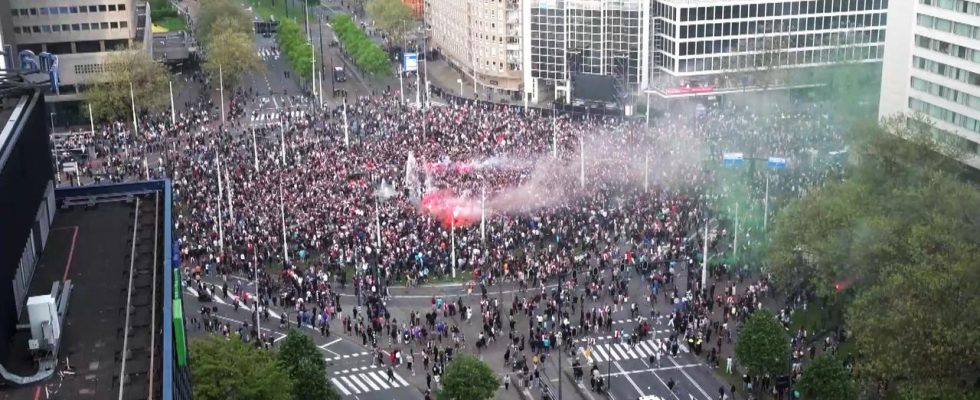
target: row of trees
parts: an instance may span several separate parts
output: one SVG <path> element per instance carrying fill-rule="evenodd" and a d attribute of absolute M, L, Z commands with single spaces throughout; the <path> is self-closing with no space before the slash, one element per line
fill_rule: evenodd
<path fill-rule="evenodd" d="M 294 72 L 305 79 L 310 79 L 312 75 L 312 64 L 313 50 L 310 43 L 307 39 L 306 32 L 296 23 L 288 19 L 284 19 L 279 23 L 277 34 L 277 41 L 281 50 L 285 55 L 291 66 Z"/>
<path fill-rule="evenodd" d="M 331 25 L 345 51 L 351 56 L 355 64 L 363 71 L 370 74 L 381 74 L 390 73 L 391 69 L 387 55 L 384 50 L 365 33 L 353 20 L 349 14 L 334 14 L 330 20 Z"/>
<path fill-rule="evenodd" d="M 931 126 L 915 118 L 862 126 L 854 130 L 849 153 L 852 162 L 845 180 L 828 183 L 806 197 L 787 205 L 777 216 L 767 259 L 776 285 L 786 293 L 810 293 L 835 315 L 842 316 L 830 324 L 843 324 L 856 348 L 855 373 L 867 393 L 908 398 L 966 399 L 980 397 L 980 301 L 980 197 L 980 190 L 963 178 L 969 172 L 960 165 L 956 148 L 935 143 Z M 752 338 L 742 332 L 738 346 Z M 738 358 L 750 357 L 748 350 Z M 748 369 L 760 370 L 761 364 Z"/>
<path fill-rule="evenodd" d="M 190 347 L 194 399 L 206 400 L 339 400 L 340 396 L 328 381 L 325 361 L 310 337 L 294 330 L 273 350 L 264 350 L 235 339 L 230 340 L 219 336 L 210 336 L 193 340 Z M 500 380 L 486 363 L 471 355 L 462 354 L 454 358 L 446 369 L 437 398 L 441 400 L 463 399 L 480 400 L 492 399 L 500 384 Z"/>

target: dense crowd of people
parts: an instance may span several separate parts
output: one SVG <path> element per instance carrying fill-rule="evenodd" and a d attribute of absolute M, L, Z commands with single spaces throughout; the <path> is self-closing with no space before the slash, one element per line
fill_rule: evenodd
<path fill-rule="evenodd" d="M 333 319 L 342 331 L 377 349 L 377 360 L 383 364 L 382 347 L 393 365 L 407 364 L 414 374 L 412 351 L 403 356 L 399 348 L 422 348 L 425 372 L 438 383 L 440 371 L 467 339 L 457 325 L 474 321 L 484 327 L 471 343 L 479 350 L 497 341 L 506 343 L 505 361 L 532 384 L 544 357 L 600 330 L 614 331 L 617 338 L 636 341 L 648 334 L 649 324 L 627 333 L 611 327 L 614 312 L 639 318 L 636 303 L 628 304 L 630 279 L 644 279 L 651 305 L 662 297 L 673 306 L 667 315 L 653 315 L 673 328 L 662 354 L 675 356 L 681 343 L 720 366 L 719 353 L 730 342 L 733 326 L 728 322 L 752 311 L 769 288 L 764 278 L 739 294 L 734 286 L 718 290 L 676 283 L 676 275 L 700 257 L 698 229 L 728 191 L 718 170 L 723 152 L 744 152 L 747 158 L 785 157 L 789 166 L 779 170 L 750 169 L 751 201 L 758 203 L 763 180 L 776 194 L 798 196 L 827 175 L 842 138 L 834 120 L 817 106 L 791 104 L 760 114 L 735 106 L 720 106 L 700 115 L 667 115 L 649 127 L 640 120 L 575 117 L 500 105 L 466 102 L 419 109 L 389 94 L 355 99 L 341 106 L 321 108 L 299 95 L 291 98 L 305 113 L 282 112 L 272 123 L 257 126 L 245 110 L 258 96 L 241 90 L 232 97 L 223 112 L 204 94 L 171 124 L 168 115 L 142 115 L 138 133 L 127 123 L 104 124 L 97 132 L 72 136 L 70 146 L 84 145 L 92 157 L 81 167 L 80 176 L 97 183 L 166 176 L 173 180 L 177 247 L 188 282 L 199 293 L 230 298 L 268 320 L 270 308 L 281 309 L 279 326 L 308 325 L 327 335 Z M 432 299 L 432 308 L 411 313 L 407 321 L 398 321 L 384 308 L 389 286 L 398 282 L 412 284 L 461 273 L 481 295 L 478 304 L 466 304 L 460 299 Z M 249 298 L 247 289 L 205 283 L 204 276 L 235 273 L 258 281 L 258 291 Z M 512 282 L 529 295 L 502 305 L 486 288 L 502 282 Z M 229 335 L 236 330 L 203 308 L 201 318 L 207 330 Z M 344 310 L 339 295 L 350 284 L 363 309 Z M 711 320 L 714 307 L 726 308 L 724 320 Z M 714 245 L 724 233 L 724 225 L 708 235 Z M 262 337 L 246 325 L 242 337 Z M 593 372 L 593 389 L 604 384 Z M 522 313 L 528 325 L 516 326 Z M 63 174 L 65 183 L 78 180 Z M 271 345 L 271 337 L 256 342 Z"/>

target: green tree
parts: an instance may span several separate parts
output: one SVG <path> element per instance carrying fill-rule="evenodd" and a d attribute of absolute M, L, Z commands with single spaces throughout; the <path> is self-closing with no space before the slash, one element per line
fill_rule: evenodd
<path fill-rule="evenodd" d="M 735 349 L 737 360 L 748 369 L 749 374 L 753 376 L 760 376 L 766 374 L 773 376 L 781 375 L 787 372 L 790 352 L 790 344 L 786 332 L 771 312 L 765 309 L 761 309 L 749 316 L 738 336 Z"/>
<path fill-rule="evenodd" d="M 848 320 L 858 352 L 862 355 L 856 369 L 859 376 L 877 384 L 880 390 L 894 391 L 909 399 L 931 398 L 954 399 L 980 398 L 980 390 L 976 384 L 980 378 L 977 360 L 980 360 L 980 308 L 980 264 L 977 257 L 980 251 L 975 239 L 965 241 L 960 232 L 953 231 L 957 223 L 951 219 L 939 218 L 930 226 L 918 226 L 907 240 L 914 256 L 905 262 L 890 268 L 889 274 L 880 282 L 859 295 L 849 310 Z M 962 204 L 979 207 L 974 189 L 974 201 Z"/>
<path fill-rule="evenodd" d="M 292 395 L 294 400 L 339 400 L 339 395 L 326 379 L 326 364 L 311 338 L 295 330 L 291 330 L 278 348 L 278 358 L 280 363 L 288 372 L 290 377 L 294 382 Z"/>
<path fill-rule="evenodd" d="M 217 36 L 217 32 L 232 31 L 244 33 L 250 35 L 252 31 L 252 19 L 248 13 L 238 1 L 234 0 L 202 0 L 196 23 L 197 36 L 203 44 L 207 45 Z M 251 36 L 246 43 L 252 44 Z M 222 20 L 219 25 L 219 20 Z"/>
<path fill-rule="evenodd" d="M 133 101 L 130 96 L 130 83 L 132 83 L 133 95 L 137 112 L 157 110 L 168 104 L 168 82 L 170 75 L 165 66 L 153 60 L 150 54 L 143 49 L 134 47 L 129 49 L 112 52 L 108 55 L 103 72 L 88 82 L 89 88 L 83 92 L 86 104 L 91 105 L 94 118 L 100 120 L 127 120 L 131 118 Z"/>
<path fill-rule="evenodd" d="M 207 337 L 193 340 L 190 345 L 191 375 L 193 383 L 193 398 L 200 400 L 291 400 L 293 382 L 272 353 L 244 343 L 239 340 L 230 340 L 217 336 Z"/>
<path fill-rule="evenodd" d="M 831 355 L 823 355 L 813 360 L 804 370 L 799 384 L 805 398 L 820 400 L 857 399 L 857 388 L 854 378 L 841 361 Z"/>
<path fill-rule="evenodd" d="M 447 368 L 442 380 L 442 389 L 438 391 L 437 396 L 438 400 L 457 400 L 461 399 L 472 400 L 483 400 L 492 398 L 500 385 L 499 379 L 488 365 L 473 355 L 464 354 L 454 358 Z"/>
<path fill-rule="evenodd" d="M 204 70 L 210 75 L 213 82 L 222 80 L 226 89 L 234 88 L 246 74 L 263 69 L 263 65 L 257 54 L 250 34 L 229 29 L 225 29 L 218 31 L 214 31 L 214 36 L 207 46 Z M 228 22 L 228 19 L 223 18 L 218 20 L 219 26 Z M 219 80 L 219 71 L 221 76 Z"/>
<path fill-rule="evenodd" d="M 412 12 L 411 8 L 400 0 L 371 0 L 367 4 L 366 10 L 368 14 L 374 21 L 376 25 L 390 36 L 392 43 L 397 44 L 402 44 L 407 33 L 415 27 L 415 17 Z"/>
<path fill-rule="evenodd" d="M 387 53 L 375 42 L 366 35 L 353 21 L 349 15 L 343 14 L 335 14 L 330 19 L 331 25 L 339 40 L 345 52 L 353 58 L 356 65 L 363 71 L 373 75 L 391 73 L 391 67 L 387 57 Z"/>
<path fill-rule="evenodd" d="M 936 142 L 932 127 L 918 117 L 905 117 L 852 129 L 850 162 L 844 181 L 831 183 L 784 209 L 778 216 L 769 258 L 776 283 L 785 289 L 808 288 L 846 310 L 845 321 L 857 350 L 855 377 L 874 386 L 880 395 L 894 395 L 901 398 L 978 398 L 980 346 L 980 295 L 980 263 L 975 255 L 980 253 L 980 189 L 962 179 L 968 173 L 957 160 L 961 153 L 954 142 Z"/>

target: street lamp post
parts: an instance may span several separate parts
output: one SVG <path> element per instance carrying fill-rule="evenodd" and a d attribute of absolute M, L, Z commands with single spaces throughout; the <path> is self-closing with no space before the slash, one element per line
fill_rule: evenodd
<path fill-rule="evenodd" d="M 463 81 L 460 77 L 459 79 L 458 77 L 457 82 L 460 86 L 460 97 L 463 97 Z"/>
<path fill-rule="evenodd" d="M 455 279 L 456 277 L 456 252 L 455 229 L 455 221 L 459 214 L 458 208 L 454 208 L 452 216 L 451 225 L 451 268 L 452 278 Z"/>

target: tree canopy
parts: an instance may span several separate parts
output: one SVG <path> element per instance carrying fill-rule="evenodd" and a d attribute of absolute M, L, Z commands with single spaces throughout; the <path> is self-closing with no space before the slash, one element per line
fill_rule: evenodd
<path fill-rule="evenodd" d="M 804 370 L 799 384 L 806 398 L 818 400 L 857 399 L 857 388 L 854 380 L 850 373 L 840 360 L 831 355 L 822 355 L 811 361 Z"/>
<path fill-rule="evenodd" d="M 235 0 L 201 0 L 200 9 L 196 23 L 196 29 L 198 38 L 205 44 L 211 43 L 216 32 L 230 30 L 238 32 L 249 33 L 252 31 L 252 20 L 247 11 L 243 8 L 241 4 Z M 224 20 L 220 23 L 219 24 L 219 20 Z"/>
<path fill-rule="evenodd" d="M 977 398 L 980 394 L 980 318 L 980 257 L 980 190 L 966 179 L 967 171 L 956 159 L 960 151 L 944 142 L 936 142 L 932 127 L 914 116 L 856 128 L 850 142 L 851 162 L 844 181 L 827 183 L 784 209 L 778 214 L 768 257 L 775 283 L 786 291 L 808 291 L 844 310 L 845 322 L 856 348 L 855 374 L 862 382 L 872 384 L 877 390 L 907 398 Z"/>
<path fill-rule="evenodd" d="M 460 399 L 473 400 L 483 400 L 493 398 L 494 394 L 500 385 L 499 379 L 490 367 L 484 362 L 472 355 L 462 354 L 454 358 L 447 367 L 442 382 L 442 388 L 437 394 L 438 400 L 456 400 Z"/>
<path fill-rule="evenodd" d="M 86 103 L 92 106 L 93 118 L 100 120 L 126 120 L 131 118 L 133 102 L 138 113 L 147 110 L 157 110 L 168 104 L 168 82 L 170 75 L 165 66 L 153 60 L 150 54 L 143 49 L 135 47 L 109 53 L 103 71 L 88 83 L 90 87 L 83 92 Z M 132 82 L 134 102 L 130 96 L 130 86 Z"/>
<path fill-rule="evenodd" d="M 226 89 L 236 87 L 248 73 L 260 70 L 264 66 L 258 57 L 250 34 L 229 29 L 216 30 L 213 37 L 206 47 L 206 59 L 204 65 L 205 71 L 211 76 L 214 83 L 222 81 Z M 223 18 L 218 21 L 219 26 L 228 20 Z"/>
<path fill-rule="evenodd" d="M 200 400 L 291 400 L 293 382 L 271 352 L 246 344 L 239 340 L 231 340 L 218 336 L 210 336 L 193 340 L 190 345 L 191 375 L 193 383 L 193 398 Z"/>
<path fill-rule="evenodd" d="M 292 330 L 280 344 L 278 350 L 278 359 L 280 363 L 287 371 L 294 383 L 292 394 L 293 400 L 339 400 L 339 395 L 326 380 L 326 363 L 310 337 L 296 331 Z"/>
<path fill-rule="evenodd" d="M 204 69 L 214 82 L 223 81 L 224 88 L 232 88 L 237 86 L 246 74 L 261 70 L 263 65 L 258 56 L 252 36 L 253 31 L 251 18 L 241 4 L 234 0 L 203 0 L 197 22 L 197 31 L 205 50 L 205 58 Z"/>
<path fill-rule="evenodd" d="M 379 28 L 388 34 L 393 44 L 400 45 L 402 44 L 407 33 L 414 28 L 415 17 L 410 7 L 400 0 L 371 0 L 367 5 L 366 10 L 368 14 Z"/>
<path fill-rule="evenodd" d="M 775 318 L 774 314 L 765 309 L 761 309 L 749 316 L 738 336 L 735 349 L 737 359 L 742 365 L 746 366 L 750 374 L 756 376 L 767 374 L 775 376 L 788 372 L 789 366 L 790 345 L 789 340 L 785 331 Z"/>

